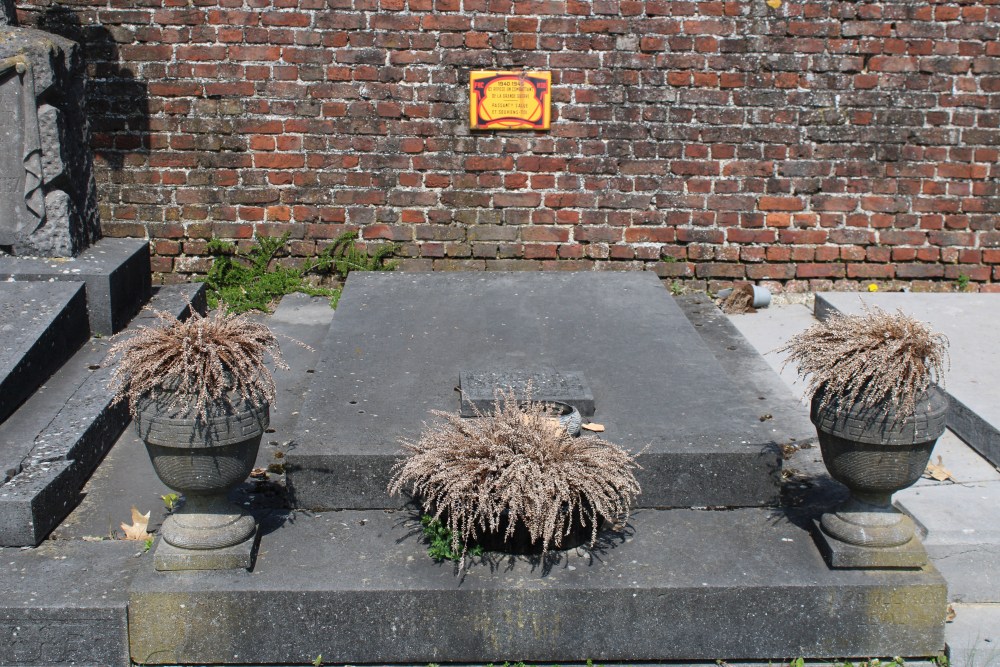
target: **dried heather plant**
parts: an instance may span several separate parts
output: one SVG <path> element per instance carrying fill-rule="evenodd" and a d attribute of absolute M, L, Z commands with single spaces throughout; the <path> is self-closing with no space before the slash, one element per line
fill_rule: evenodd
<path fill-rule="evenodd" d="M 145 396 L 170 396 L 172 404 L 192 404 L 198 416 L 205 417 L 208 403 L 226 399 L 230 392 L 254 402 L 273 401 L 275 394 L 274 379 L 265 364 L 265 356 L 269 356 L 278 368 L 286 368 L 275 337 L 268 327 L 243 315 L 227 314 L 222 307 L 205 318 L 192 308 L 190 317 L 183 321 L 164 311 L 152 311 L 160 321 L 160 326 L 140 327 L 136 332 L 128 332 L 110 348 L 106 364 L 121 358 L 109 380 L 109 387 L 115 391 L 114 402 L 128 400 L 133 417 L 140 399 Z"/>
<path fill-rule="evenodd" d="M 519 521 L 526 526 L 533 544 L 541 543 L 543 555 L 552 547 L 559 548 L 575 520 L 591 527 L 591 545 L 595 544 L 600 518 L 625 519 L 640 488 L 633 471 L 639 467 L 632 455 L 621 447 L 593 436 L 571 437 L 564 428 L 553 427 L 553 412 L 542 403 L 518 400 L 513 390 L 498 393 L 493 413 L 466 420 L 455 414 L 437 411 L 431 412 L 444 420 L 426 428 L 418 441 L 402 443 L 407 456 L 396 464 L 388 489 L 392 495 L 408 489 L 422 501 L 424 511 L 447 523 L 453 537 L 453 549 L 463 553 L 479 534 L 496 533 L 506 521 L 505 541 L 510 539 Z"/>
<path fill-rule="evenodd" d="M 931 332 L 925 324 L 899 311 L 892 315 L 876 307 L 866 307 L 863 315 L 834 315 L 792 338 L 780 351 L 790 353 L 785 363 L 796 363 L 800 377 L 808 379 L 808 393 L 823 391 L 821 407 L 826 407 L 834 397 L 841 397 L 845 404 L 851 405 L 858 401 L 866 410 L 883 403 L 886 410 L 894 407 L 900 419 L 914 414 L 916 402 L 932 382 L 942 382 L 948 359 L 948 340 L 944 335 Z"/>

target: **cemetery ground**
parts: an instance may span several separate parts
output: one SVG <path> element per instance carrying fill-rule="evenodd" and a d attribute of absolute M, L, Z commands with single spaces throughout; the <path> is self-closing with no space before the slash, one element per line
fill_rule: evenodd
<path fill-rule="evenodd" d="M 352 485 L 386 464 L 384 455 L 368 459 L 350 451 L 312 452 L 306 432 L 336 428 L 338 436 L 382 412 L 376 396 L 328 408 L 323 387 L 309 389 L 331 362 L 359 364 L 340 377 L 325 376 L 331 392 L 389 375 L 392 360 L 367 357 L 374 341 L 328 327 L 336 317 L 325 299 L 290 294 L 265 321 L 278 335 L 292 337 L 309 347 L 281 341 L 290 369 L 276 372 L 279 391 L 252 477 L 234 493 L 260 520 L 262 537 L 253 573 L 154 572 L 146 543 L 121 539 L 133 507 L 150 514 L 149 529 L 153 533 L 166 515 L 170 491 L 155 476 L 141 442 L 128 428 L 84 487 L 79 504 L 38 547 L 0 549 L 0 583 L 7 593 L 0 612 L 6 638 L 0 644 L 2 664 L 128 664 L 131 660 L 171 664 L 237 663 L 388 662 L 366 651 L 398 642 L 410 662 L 479 662 L 468 647 L 440 646 L 441 638 L 422 637 L 403 627 L 409 619 L 440 616 L 442 628 L 495 619 L 497 628 L 473 627 L 455 640 L 492 639 L 485 662 L 520 661 L 525 655 L 496 653 L 521 641 L 505 633 L 532 621 L 516 591 L 564 585 L 571 591 L 588 584 L 577 576 L 597 561 L 618 575 L 649 577 L 642 583 L 669 588 L 669 574 L 635 570 L 614 561 L 633 548 L 643 569 L 696 571 L 724 595 L 731 574 L 710 569 L 742 570 L 742 577 L 766 579 L 769 571 L 786 572 L 768 588 L 727 598 L 717 625 L 676 609 L 677 628 L 642 626 L 651 646 L 672 633 L 703 637 L 702 646 L 734 646 L 718 635 L 731 634 L 735 643 L 771 640 L 751 628 L 758 616 L 809 601 L 809 578 L 788 564 L 816 551 L 808 532 L 788 523 L 775 542 L 763 539 L 767 514 L 753 508 L 671 515 L 642 507 L 635 512 L 632 534 L 559 557 L 549 567 L 528 558 L 487 558 L 461 573 L 450 563 L 431 563 L 409 510 L 380 509 L 383 487 Z M 1000 495 L 1000 472 L 951 431 L 937 445 L 933 457 L 954 479 L 924 480 L 895 499 L 917 521 L 933 564 L 944 576 L 954 617 L 944 628 L 953 665 L 973 667 L 1000 664 L 1000 523 L 995 508 Z M 797 303 L 777 304 L 753 314 L 726 317 L 703 295 L 682 295 L 675 300 L 705 344 L 706 359 L 751 393 L 762 394 L 759 428 L 778 422 L 798 436 L 784 463 L 784 503 L 828 503 L 840 493 L 824 472 L 805 406 L 792 396 L 801 390 L 771 351 L 815 320 L 809 308 Z M 980 343 L 1000 322 L 1000 309 L 985 295 L 894 295 L 878 294 L 882 307 L 911 309 L 951 337 L 953 369 L 946 388 L 969 409 L 960 435 L 990 456 L 1000 420 L 995 401 L 976 404 L 974 389 L 994 391 L 1000 360 Z M 559 662 L 601 660 L 603 629 L 586 618 L 575 647 L 563 647 Z M 646 485 L 647 494 L 668 494 L 674 453 L 652 449 L 647 466 L 665 486 Z M 852 574 L 827 592 L 846 627 L 859 622 L 843 591 L 858 583 Z M 194 662 L 137 652 L 158 645 L 183 645 L 210 658 Z M 729 487 L 733 505 L 753 505 L 747 499 L 767 491 L 752 475 Z M 450 589 L 471 592 L 480 608 L 469 617 L 448 609 Z M 615 610 L 632 588 L 610 584 L 590 602 Z M 412 397 L 406 418 L 427 419 L 420 384 L 404 380 L 405 395 Z M 614 393 L 593 377 L 600 363 L 585 355 L 576 365 L 597 388 L 598 401 Z M 858 295 L 837 294 L 820 296 L 821 308 L 854 309 Z M 636 617 L 593 616 L 616 631 L 643 622 L 641 601 Z M 400 619 L 399 635 L 371 635 L 390 626 L 366 627 L 361 620 L 381 617 Z M 302 509 L 289 510 L 287 475 L 290 460 L 299 467 L 291 485 Z M 406 587 L 424 575 L 437 582 L 421 595 L 407 597 Z M 696 393 L 690 409 L 719 410 L 711 397 Z M 614 333 L 595 311 L 592 330 L 596 339 Z M 325 455 L 340 464 L 333 482 L 324 483 L 318 472 L 329 468 Z M 756 653 L 760 665 L 794 659 L 796 655 Z M 599 405 L 597 414 L 613 433 L 624 430 Z M 397 318 L 419 318 L 420 303 L 398 309 Z M 776 643 L 809 630 L 806 616 Z M 520 321 L 531 336 L 545 331 L 546 323 Z M 99 359 L 107 339 L 93 338 L 86 344 Z M 347 300 L 347 312 L 363 312 L 368 300 Z M 400 343 L 398 354 L 419 354 L 419 343 Z M 642 339 L 672 334 L 652 327 L 642 330 Z M 378 286 L 357 286 L 359 298 L 378 293 Z M 539 318 L 557 320 L 568 311 L 557 308 Z M 718 522 L 707 538 L 699 521 Z M 302 607 L 325 605 L 320 614 L 302 613 Z M 679 486 L 709 487 L 709 477 Z M 518 325 L 513 320 L 492 322 L 494 328 Z M 339 421 L 326 423 L 322 411 L 333 412 Z M 324 504 L 356 508 L 325 512 Z M 703 656 L 706 665 L 728 655 Z M 238 637 L 225 645 L 217 644 L 226 634 Z M 467 343 L 453 341 L 455 355 Z M 677 394 L 692 393 L 683 381 Z M 742 516 L 742 527 L 727 520 Z"/>

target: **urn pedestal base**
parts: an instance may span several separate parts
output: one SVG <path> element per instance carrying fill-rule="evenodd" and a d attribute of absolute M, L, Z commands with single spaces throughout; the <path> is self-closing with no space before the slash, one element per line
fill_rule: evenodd
<path fill-rule="evenodd" d="M 259 531 L 255 529 L 247 539 L 235 545 L 213 549 L 188 549 L 176 547 L 165 541 L 162 537 L 157 540 L 153 550 L 154 569 L 160 571 L 252 569 L 259 543 Z"/>
<path fill-rule="evenodd" d="M 920 569 L 928 563 L 928 554 L 918 538 L 914 537 L 902 545 L 887 547 L 859 546 L 842 541 L 827 534 L 823 529 L 820 520 L 815 520 L 814 525 L 815 541 L 828 565 L 832 569 Z M 912 520 L 904 515 L 902 522 L 912 528 Z"/>

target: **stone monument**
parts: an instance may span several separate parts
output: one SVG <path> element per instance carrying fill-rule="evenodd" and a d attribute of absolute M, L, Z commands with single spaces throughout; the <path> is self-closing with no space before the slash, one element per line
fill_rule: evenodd
<path fill-rule="evenodd" d="M 17 26 L 12 0 L 0 0 L 0 253 L 17 256 L 74 257 L 99 238 L 99 221 L 85 106 L 85 73 L 80 48 L 76 43 L 53 34 Z"/>
<path fill-rule="evenodd" d="M 58 35 L 18 25 L 13 0 L 0 0 L 0 285 L 10 281 L 68 281 L 85 283 L 90 332 L 109 335 L 123 328 L 151 295 L 148 243 L 143 239 L 100 239 L 100 223 L 86 108 L 86 71 L 81 45 Z"/>

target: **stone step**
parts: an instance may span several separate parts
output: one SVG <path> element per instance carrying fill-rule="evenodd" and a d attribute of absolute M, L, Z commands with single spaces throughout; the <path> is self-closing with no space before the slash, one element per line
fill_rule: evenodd
<path fill-rule="evenodd" d="M 404 498 L 390 498 L 384 491 L 403 439 L 417 438 L 432 409 L 457 412 L 460 406 L 459 377 L 465 371 L 583 374 L 596 410 L 586 418 L 605 425 L 604 437 L 642 455 L 640 504 L 647 507 L 758 506 L 773 504 L 777 501 L 782 425 L 762 418 L 761 401 L 735 385 L 695 328 L 652 273 L 586 273 L 451 273 L 427 274 L 351 273 L 325 343 L 286 463 L 294 506 L 307 509 L 388 508 L 403 506 Z"/>
<path fill-rule="evenodd" d="M 89 338 L 84 285 L 78 282 L 54 283 L 32 283 L 0 282 L 0 386 L 0 424 L 4 421 Z M 9 470 L 11 463 L 0 448 L 0 469 Z"/>
<path fill-rule="evenodd" d="M 111 406 L 111 395 L 105 385 L 113 368 L 101 366 L 110 343 L 107 338 L 92 338 L 74 355 L 30 398 L 0 426 L 0 450 L 4 455 L 8 472 L 0 489 L 0 546 L 35 546 L 79 503 L 79 493 L 97 464 L 118 438 L 130 420 L 126 405 Z M 192 302 L 197 308 L 204 308 L 204 285 L 161 286 L 149 305 L 154 308 L 182 316 Z M 142 313 L 130 326 L 149 324 L 156 318 L 150 313 Z"/>
<path fill-rule="evenodd" d="M 0 256 L 0 281 L 35 282 L 69 281 L 86 283 L 86 303 L 90 332 L 106 336 L 113 334 L 125 327 L 149 299 L 151 287 L 149 245 L 144 239 L 106 238 L 99 240 L 74 258 L 52 258 Z"/>
<path fill-rule="evenodd" d="M 933 656 L 944 649 L 945 583 L 935 569 L 875 571 L 829 570 L 815 546 L 806 517 L 792 517 L 772 509 L 750 508 L 728 511 L 690 510 L 640 510 L 621 531 L 604 533 L 594 549 L 579 548 L 541 561 L 539 557 L 490 555 L 470 560 L 465 570 L 429 559 L 415 516 L 404 510 L 274 514 L 265 524 L 254 571 L 156 572 L 146 565 L 134 578 L 127 603 L 131 660 L 141 664 L 305 664 L 321 654 L 324 663 L 423 664 L 430 662 L 500 663 L 509 660 L 564 662 L 765 660 L 795 657 Z"/>

